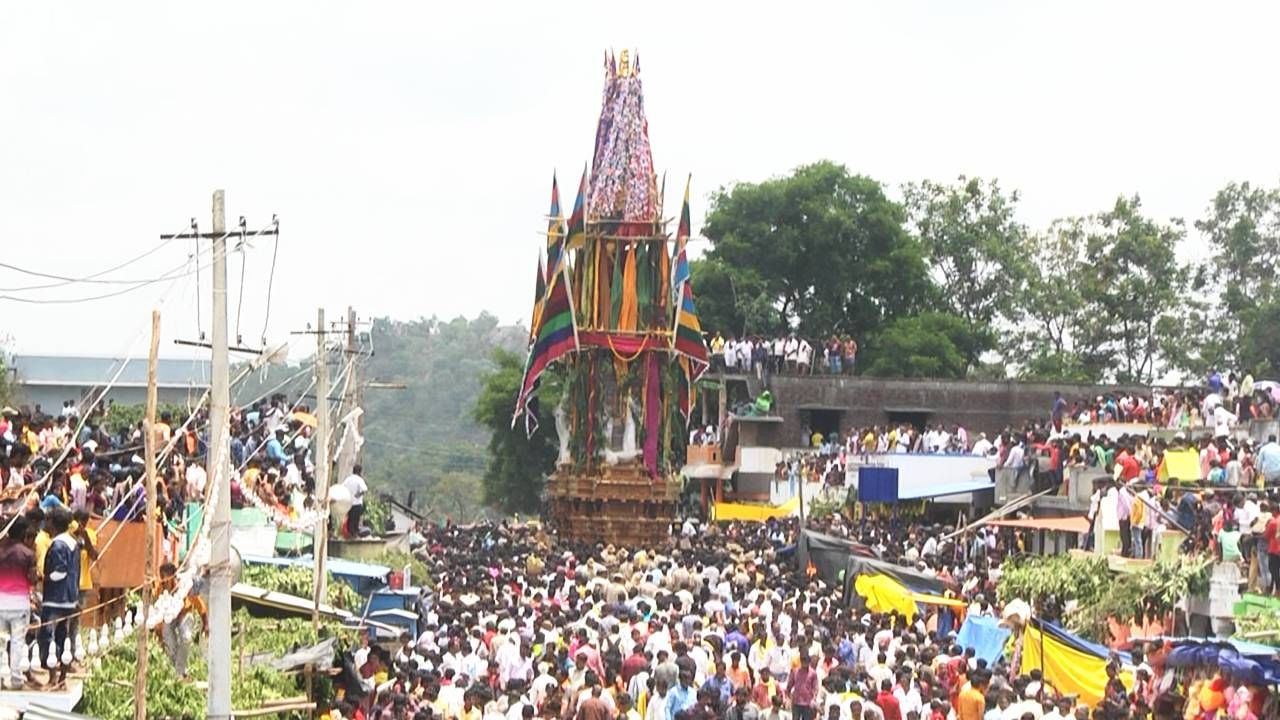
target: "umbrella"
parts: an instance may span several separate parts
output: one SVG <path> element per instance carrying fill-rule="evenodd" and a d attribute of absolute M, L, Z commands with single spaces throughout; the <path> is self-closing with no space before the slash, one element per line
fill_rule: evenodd
<path fill-rule="evenodd" d="M 1268 380 L 1254 382 L 1254 391 L 1273 391 L 1278 388 L 1280 388 L 1280 382 Z"/>
<path fill-rule="evenodd" d="M 292 419 L 299 422 L 304 425 L 312 428 L 316 428 L 318 424 L 318 421 L 314 415 L 304 412 L 296 412 L 292 414 Z"/>

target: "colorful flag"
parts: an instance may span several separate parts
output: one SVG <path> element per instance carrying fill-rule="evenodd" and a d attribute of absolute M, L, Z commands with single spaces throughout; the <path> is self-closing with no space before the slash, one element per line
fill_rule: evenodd
<path fill-rule="evenodd" d="M 689 181 L 687 181 L 676 238 L 676 243 L 672 268 L 672 280 L 671 287 L 675 298 L 678 299 L 680 295 L 680 286 L 691 278 L 687 257 L 686 247 L 688 238 L 691 232 L 691 225 L 689 203 Z"/>
<path fill-rule="evenodd" d="M 709 355 L 702 332 L 694 301 L 686 248 L 690 232 L 689 189 L 687 184 L 676 237 L 675 256 L 672 265 L 675 306 L 672 346 L 677 352 L 685 355 L 693 361 L 692 380 L 701 375 L 709 362 Z"/>
<path fill-rule="evenodd" d="M 709 366 L 709 355 L 702 332 L 694 301 L 686 248 L 691 229 L 689 203 L 689 186 L 688 181 L 676 236 L 675 252 L 672 264 L 672 285 L 675 296 L 675 305 L 672 345 L 680 366 L 680 376 L 677 391 L 678 406 L 687 426 L 691 415 L 694 383 Z"/>
<path fill-rule="evenodd" d="M 563 258 L 564 221 L 560 207 L 557 180 L 553 172 L 553 181 L 550 210 L 548 214 L 547 241 L 547 256 L 546 273 L 548 279 L 557 273 Z"/>
<path fill-rule="evenodd" d="M 535 286 L 535 291 L 528 343 L 531 347 L 536 339 L 536 334 L 542 314 L 544 300 L 546 293 L 546 272 L 541 253 L 539 253 Z"/>
<path fill-rule="evenodd" d="M 583 248 L 585 241 L 585 200 L 587 176 L 587 171 L 585 165 L 571 214 L 568 221 L 566 246 L 571 250 Z"/>
<path fill-rule="evenodd" d="M 577 329 L 575 324 L 568 269 L 566 264 L 561 262 L 557 273 L 547 275 L 548 286 L 538 324 L 526 363 L 523 380 L 516 404 L 512 422 L 513 428 L 517 418 L 535 407 L 532 401 L 540 376 L 548 365 L 579 347 Z M 564 251 L 563 238 L 560 238 L 555 251 L 557 257 L 562 257 Z"/>

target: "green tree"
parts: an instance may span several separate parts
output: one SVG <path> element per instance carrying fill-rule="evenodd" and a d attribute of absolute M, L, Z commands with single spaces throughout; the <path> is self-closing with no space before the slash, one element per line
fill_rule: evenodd
<path fill-rule="evenodd" d="M 1178 261 L 1176 250 L 1186 236 L 1182 220 L 1175 219 L 1162 223 L 1142 215 L 1140 199 L 1136 195 L 1130 198 L 1119 197 L 1112 209 L 1089 218 L 1084 231 L 1084 265 L 1081 269 L 1081 291 L 1090 309 L 1084 319 L 1083 346 L 1095 349 L 1109 360 L 1116 381 L 1151 383 L 1170 368 L 1169 358 L 1187 338 L 1178 333 L 1189 305 L 1190 268 Z"/>
<path fill-rule="evenodd" d="M 495 317 L 483 312 L 474 319 L 458 318 L 446 321 L 435 318 L 399 321 L 384 318 L 375 320 L 370 335 L 373 352 L 366 369 L 365 379 L 404 384 L 404 390 L 367 389 L 364 393 L 364 468 L 374 490 L 391 493 L 404 503 L 412 490 L 417 508 L 430 513 L 435 520 L 443 517 L 434 508 L 444 508 L 451 502 L 439 495 L 465 486 L 455 480 L 445 481 L 450 473 L 466 475 L 478 486 L 486 467 L 488 430 L 473 419 L 472 411 L 481 392 L 483 376 L 492 370 L 494 348 L 524 351 L 528 329 L 500 325 Z M 474 510 L 458 514 L 469 517 Z M 458 502 L 469 503 L 465 495 Z"/>
<path fill-rule="evenodd" d="M 1208 242 L 1212 253 L 1208 263 L 1203 266 L 1205 279 L 1217 300 L 1206 326 L 1211 330 L 1201 339 L 1205 349 L 1202 367 L 1191 369 L 1206 370 L 1211 367 L 1261 369 L 1255 364 L 1264 360 L 1265 352 L 1246 357 L 1245 348 L 1250 337 L 1256 339 L 1269 334 L 1267 328 L 1255 328 L 1277 297 L 1277 275 L 1280 271 L 1280 189 L 1259 188 L 1246 182 L 1229 184 L 1215 195 L 1204 218 L 1194 224 Z"/>
<path fill-rule="evenodd" d="M 758 333 L 768 334 L 783 330 L 778 314 L 770 303 L 762 280 L 752 271 L 732 268 L 722 259 L 709 257 L 690 261 L 690 271 L 699 315 L 702 326 L 712 332 L 716 331 L 735 336 Z"/>
<path fill-rule="evenodd" d="M 490 432 L 488 463 L 481 483 L 483 503 L 511 512 L 533 513 L 539 509 L 546 476 L 553 468 L 557 453 L 554 433 L 549 429 L 542 429 L 528 437 L 523 427 L 511 428 L 511 422 L 516 398 L 523 375 L 523 361 L 519 355 L 499 349 L 493 353 L 494 369 L 482 378 L 483 388 L 475 404 L 471 417 Z M 540 391 L 540 402 L 544 410 L 542 420 L 547 421 L 554 403 L 553 392 L 541 393 L 551 390 L 548 382 L 543 382 L 544 390 Z M 544 374 L 543 381 L 551 379 Z"/>
<path fill-rule="evenodd" d="M 966 376 L 975 348 L 982 342 L 963 318 L 946 313 L 926 312 L 915 316 L 896 318 L 877 334 L 870 349 L 866 375 L 885 377 L 962 378 Z"/>
<path fill-rule="evenodd" d="M 759 288 L 757 301 L 770 308 L 775 319 L 764 328 L 746 327 L 747 332 L 794 327 L 809 335 L 836 332 L 873 333 L 888 319 L 925 306 L 932 294 L 920 245 L 905 231 L 903 207 L 889 200 L 877 180 L 852 174 L 842 165 L 824 161 L 798 168 L 791 175 L 755 183 L 739 183 L 714 194 L 702 233 L 714 243 L 707 258 L 720 261 L 739 287 Z M 724 297 L 722 289 L 712 286 L 710 299 L 706 287 L 695 288 L 708 303 L 737 308 L 733 299 Z"/>
<path fill-rule="evenodd" d="M 1027 230 L 1014 218 L 1019 194 L 1003 192 L 997 181 L 960 176 L 955 184 L 942 184 L 929 181 L 908 184 L 904 189 L 904 202 L 910 224 L 925 251 L 931 274 L 940 291 L 941 308 L 965 321 L 973 337 L 979 341 L 972 346 L 975 354 L 966 359 L 972 365 L 976 364 L 981 353 L 991 347 L 995 337 L 989 332 L 995 322 L 1009 319 L 1013 312 L 1017 296 L 1024 291 L 1028 272 Z"/>

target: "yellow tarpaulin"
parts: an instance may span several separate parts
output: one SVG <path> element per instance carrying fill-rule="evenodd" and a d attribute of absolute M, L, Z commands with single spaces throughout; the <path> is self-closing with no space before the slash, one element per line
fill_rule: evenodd
<path fill-rule="evenodd" d="M 1200 479 L 1200 465 L 1198 452 L 1192 448 L 1183 450 L 1167 450 L 1164 454 L 1164 460 L 1159 479 L 1163 481 L 1175 480 L 1182 481 L 1194 481 Z"/>
<path fill-rule="evenodd" d="M 897 611 L 902 617 L 913 618 L 920 613 L 911 591 L 904 585 L 887 575 L 881 574 L 862 574 L 857 577 L 854 584 L 855 591 L 865 599 L 867 608 L 873 612 L 882 613 Z"/>
<path fill-rule="evenodd" d="M 1080 701 L 1091 707 L 1096 706 L 1104 696 L 1107 679 L 1106 668 L 1106 659 L 1070 646 L 1048 634 L 1043 634 L 1035 625 L 1028 625 L 1025 629 L 1023 639 L 1021 672 L 1025 674 L 1033 669 L 1042 668 L 1044 680 L 1062 694 L 1079 696 Z M 1122 669 L 1120 677 L 1128 689 L 1133 687 L 1132 670 Z"/>
<path fill-rule="evenodd" d="M 769 519 L 790 517 L 798 513 L 799 505 L 798 496 L 779 506 L 756 505 L 740 503 L 716 503 L 713 507 L 713 520 L 720 522 L 738 521 L 763 522 Z"/>

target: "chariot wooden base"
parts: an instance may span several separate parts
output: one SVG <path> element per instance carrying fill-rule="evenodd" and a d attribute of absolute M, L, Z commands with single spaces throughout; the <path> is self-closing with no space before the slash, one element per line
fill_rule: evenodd
<path fill-rule="evenodd" d="M 640 463 L 626 463 L 582 470 L 563 464 L 552 474 L 547 486 L 551 518 L 560 537 L 575 542 L 593 543 L 601 542 L 631 549 L 660 546 L 670 537 L 672 524 L 676 519 L 680 485 L 678 475 L 654 480 Z"/>

